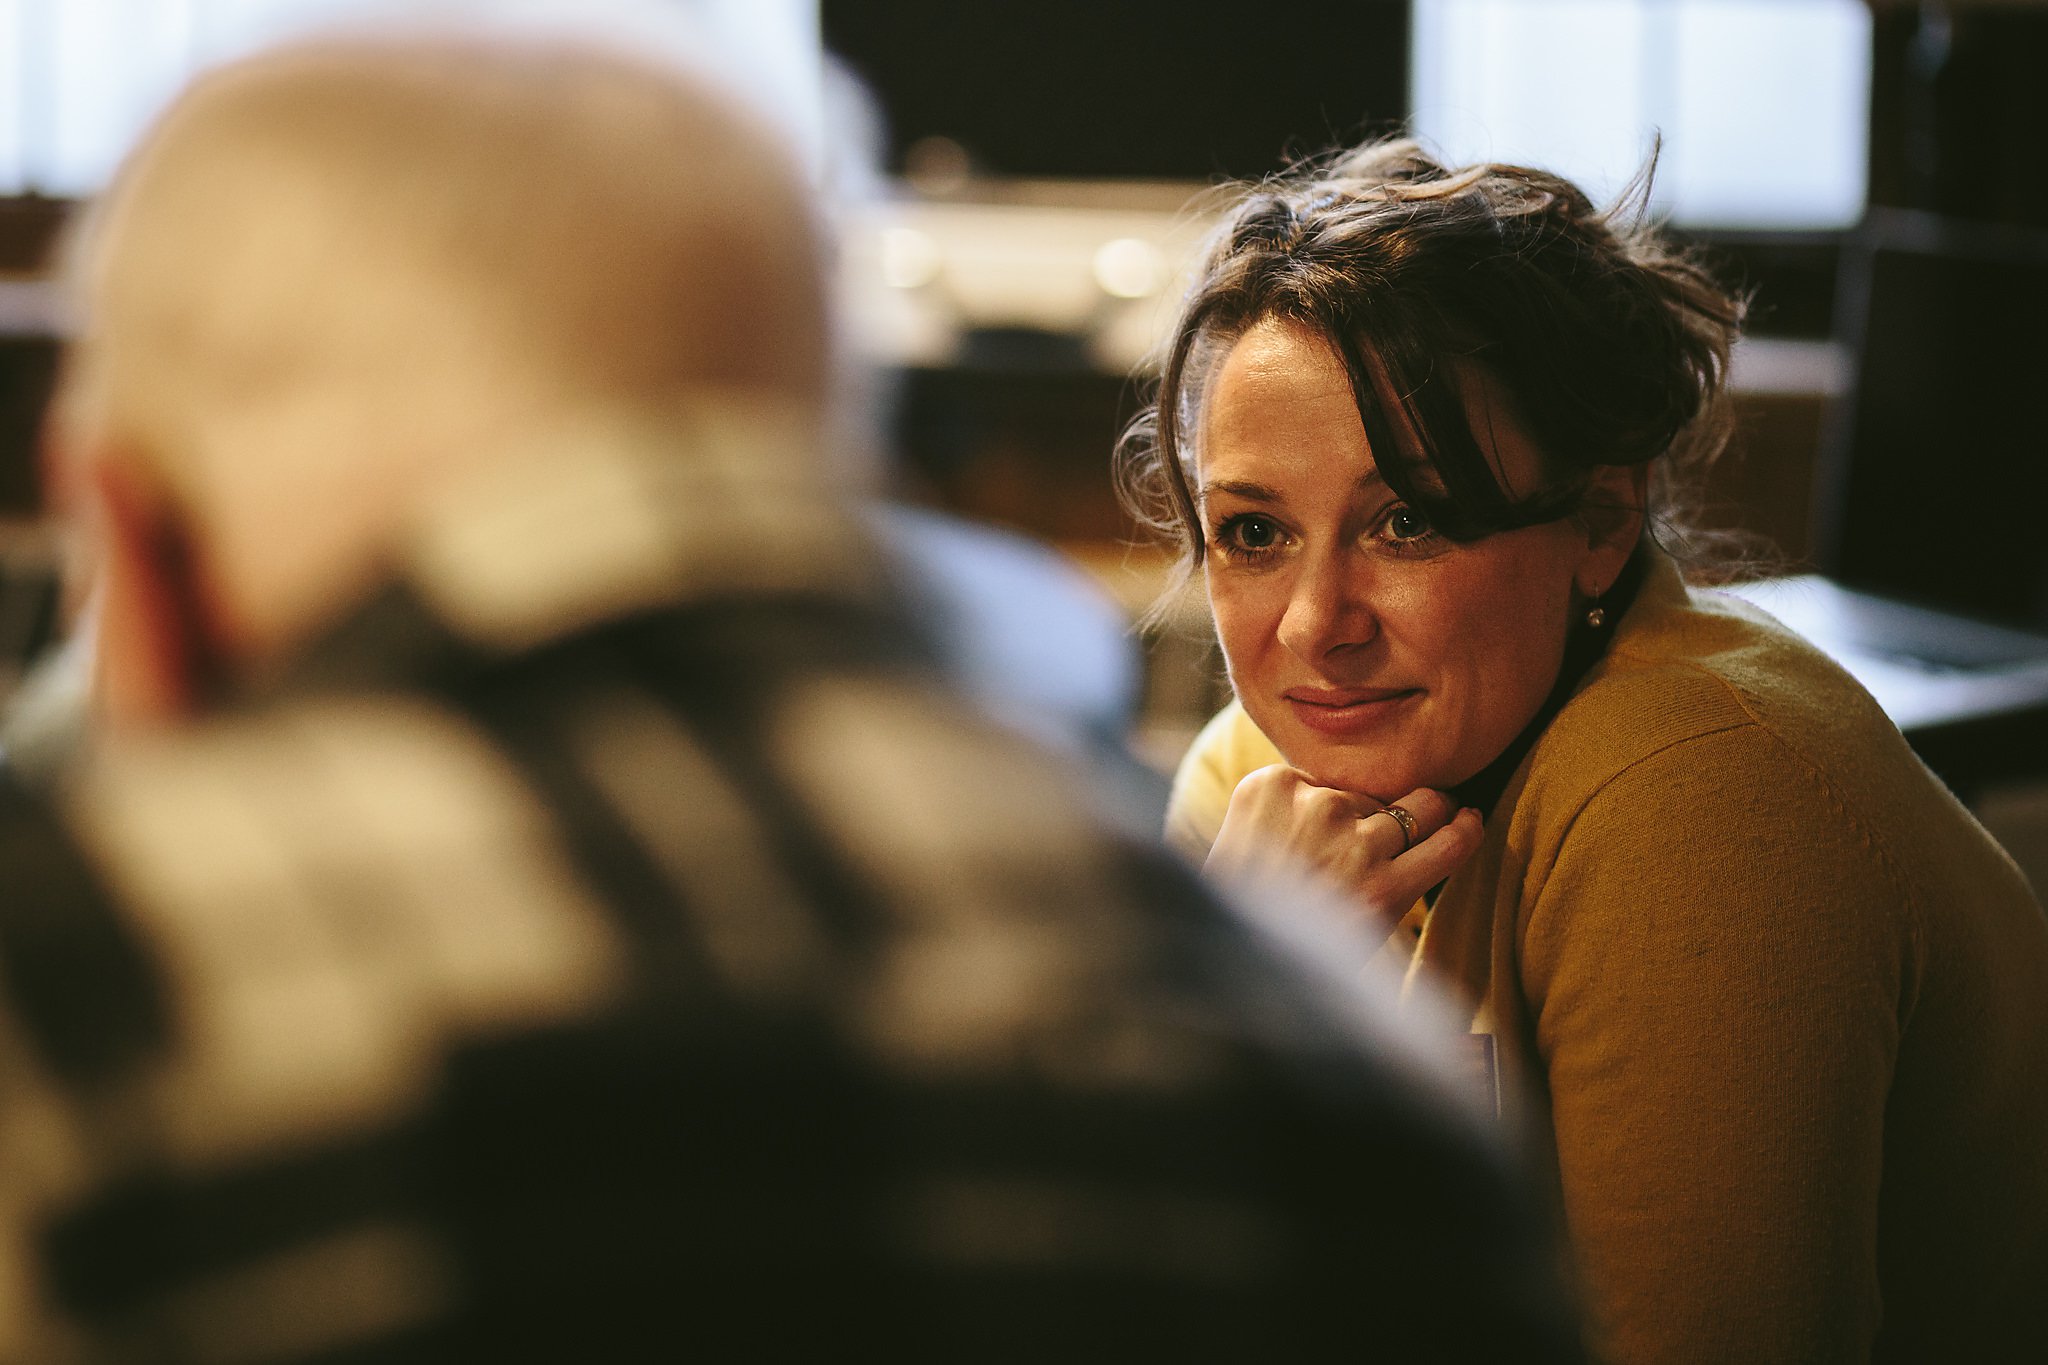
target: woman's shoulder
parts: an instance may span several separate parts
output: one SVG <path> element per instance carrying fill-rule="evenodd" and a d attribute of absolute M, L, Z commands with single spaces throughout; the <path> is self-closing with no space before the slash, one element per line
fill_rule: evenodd
<path fill-rule="evenodd" d="M 1718 735 L 1717 748 L 1744 750 L 1754 764 L 1790 764 L 1825 772 L 1879 761 L 1882 766 L 1917 765 L 1895 727 L 1860 684 L 1820 651 L 1760 610 L 1730 595 L 1686 587 L 1667 562 L 1651 575 L 1637 603 L 1622 620 L 1606 657 L 1592 670 L 1546 734 L 1544 747 L 1576 757 L 1596 776 L 1625 768 L 1656 752 Z"/>
<path fill-rule="evenodd" d="M 1901 886 L 1959 879 L 1975 884 L 2005 880 L 2002 854 L 1921 761 L 1875 701 L 1845 671 L 1768 615 L 1729 596 L 1680 587 L 1624 621 L 1609 653 L 1559 715 L 1536 748 L 1524 792 L 1524 817 L 1559 834 L 1589 814 L 1635 829 L 1661 845 L 1665 825 L 1702 832 L 1707 825 L 1727 824 L 1753 845 L 1760 825 L 1796 825 L 1805 863 L 1817 869 L 1835 862 L 1864 866 Z"/>

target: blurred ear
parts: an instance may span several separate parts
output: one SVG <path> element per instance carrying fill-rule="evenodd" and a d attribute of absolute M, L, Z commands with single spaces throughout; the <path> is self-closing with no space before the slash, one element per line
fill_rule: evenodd
<path fill-rule="evenodd" d="M 1595 470 L 1577 519 L 1587 538 L 1587 550 L 1574 580 L 1579 593 L 1589 598 L 1603 595 L 1616 579 L 1639 542 L 1644 524 L 1648 484 L 1648 467 L 1636 466 L 1599 466 Z"/>
<path fill-rule="evenodd" d="M 168 724 L 198 711 L 214 690 L 217 658 L 206 625 L 211 612 L 196 575 L 188 534 L 170 507 L 133 461 L 94 457 L 80 464 L 92 528 L 99 543 L 94 567 L 99 577 L 100 603 L 95 672 L 96 707 L 101 718 L 115 727 Z"/>

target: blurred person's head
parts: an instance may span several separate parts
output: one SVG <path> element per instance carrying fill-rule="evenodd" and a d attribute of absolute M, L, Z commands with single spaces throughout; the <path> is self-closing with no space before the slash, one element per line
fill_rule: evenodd
<path fill-rule="evenodd" d="M 514 453 L 601 427 L 658 429 L 706 402 L 770 410 L 815 434 L 829 390 L 821 241 L 795 149 L 777 128 L 707 72 L 597 39 L 445 28 L 307 40 L 213 71 L 179 98 L 123 168 L 74 247 L 73 279 L 82 314 L 54 425 L 63 462 L 92 494 L 104 543 L 101 693 L 110 720 L 171 716 L 201 701 L 210 684 L 267 670 L 380 581 L 411 519 Z"/>
<path fill-rule="evenodd" d="M 1550 695 L 1569 647 L 1633 555 L 1664 470 L 1710 458 L 1725 438 L 1723 382 L 1742 307 L 1642 221 L 1640 197 L 1604 211 L 1566 179 L 1503 164 L 1445 168 L 1411 142 L 1375 143 L 1247 190 L 1224 219 L 1188 294 L 1165 360 L 1156 404 L 1127 437 L 1120 471 L 1127 502 L 1201 569 L 1238 700 L 1291 764 L 1320 784 L 1392 800 L 1419 786 L 1451 787 L 1469 780 L 1504 753 Z"/>

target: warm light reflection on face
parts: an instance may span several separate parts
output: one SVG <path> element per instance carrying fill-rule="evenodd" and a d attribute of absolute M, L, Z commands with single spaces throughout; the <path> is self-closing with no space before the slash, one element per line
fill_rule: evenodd
<path fill-rule="evenodd" d="M 1422 513 L 1399 500 L 1381 479 L 1342 364 L 1323 337 L 1297 324 L 1268 320 L 1252 328 L 1231 348 L 1211 388 L 1200 433 L 1197 484 L 1206 542 L 1205 582 L 1233 684 L 1247 712 L 1291 764 L 1324 785 L 1392 801 L 1421 786 L 1447 787 L 1466 780 L 1503 752 L 1539 709 L 1560 670 L 1577 573 L 1591 559 L 1587 534 L 1574 518 L 1458 544 L 1436 534 Z M 1539 453 L 1496 396 L 1471 401 L 1481 449 L 1500 465 L 1511 492 L 1527 492 L 1539 481 Z"/>

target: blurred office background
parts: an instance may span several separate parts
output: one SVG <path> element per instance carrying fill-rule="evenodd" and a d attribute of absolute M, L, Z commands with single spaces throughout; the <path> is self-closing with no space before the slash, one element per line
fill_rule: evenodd
<path fill-rule="evenodd" d="M 1999 405 L 1984 389 L 2030 391 L 2048 364 L 2039 326 L 2048 297 L 2048 0 L 1280 0 L 1267 6 L 1160 0 L 671 0 L 756 57 L 753 77 L 809 143 L 821 182 L 839 201 L 852 343 L 866 365 L 879 454 L 896 498 L 1043 544 L 1130 620 L 1166 583 L 1164 558 L 1136 539 L 1110 490 L 1109 451 L 1143 396 L 1148 353 L 1171 314 L 1178 278 L 1207 225 L 1202 190 L 1365 135 L 1409 127 L 1452 156 L 1549 164 L 1604 194 L 1624 187 L 1661 136 L 1654 209 L 1754 294 L 1752 333 L 1736 359 L 1738 435 L 1705 498 L 1708 522 L 1752 532 L 1781 572 L 1856 563 L 1906 597 L 1938 584 L 1940 605 L 2035 630 L 2048 629 L 2048 554 L 2038 527 L 2048 440 L 2019 417 L 1899 458 L 1876 492 L 1848 490 L 1846 465 L 1873 431 L 1865 358 L 1929 380 L 1882 387 L 1912 413 L 1883 419 L 1896 433 Z M 0 0 L 0 509 L 1 655 L 9 669 L 46 644 L 57 626 L 49 595 L 21 588 L 46 578 L 52 539 L 37 510 L 35 434 L 63 321 L 47 279 L 50 246 L 63 220 L 98 187 L 152 111 L 193 71 L 273 35 L 372 8 L 370 0 Z M 1128 719 L 1141 751 L 1166 764 L 1225 693 L 1220 666 L 1192 601 L 1147 638 Z M 2006 732 L 1995 781 L 1959 780 L 1991 813 L 2023 811 L 2007 840 L 2023 845 L 2048 756 L 2039 726 Z M 1925 278 L 1899 284 L 1878 261 L 1902 245 Z"/>

